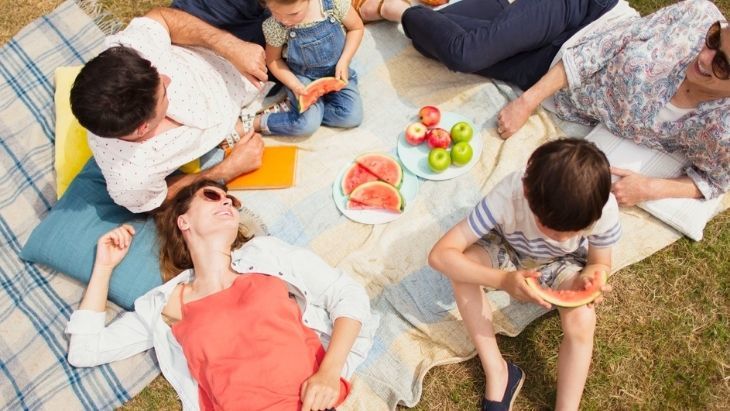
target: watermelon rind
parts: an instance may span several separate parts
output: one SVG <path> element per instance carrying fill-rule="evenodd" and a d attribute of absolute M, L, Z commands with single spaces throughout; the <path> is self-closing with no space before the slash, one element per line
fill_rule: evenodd
<path fill-rule="evenodd" d="M 364 183 L 353 190 L 348 199 L 361 204 L 370 208 L 374 208 L 400 212 L 404 209 L 405 205 L 404 199 L 400 192 L 396 188 L 389 184 L 381 181 L 374 181 L 372 182 Z"/>
<path fill-rule="evenodd" d="M 353 163 L 345 172 L 342 178 L 341 183 L 341 191 L 344 196 L 349 196 L 354 189 L 363 184 L 369 182 L 378 180 L 378 177 L 368 171 L 368 170 L 357 163 Z M 364 175 L 366 172 L 367 174 L 363 180 L 357 184 L 356 184 L 351 180 Z"/>
<path fill-rule="evenodd" d="M 380 153 L 369 153 L 358 156 L 354 161 L 375 175 L 381 180 L 399 189 L 403 181 L 403 171 L 402 167 L 398 161 L 392 157 L 388 155 Z M 385 170 L 378 166 L 383 164 L 390 164 L 392 170 Z"/>
<path fill-rule="evenodd" d="M 554 290 L 541 286 L 537 278 L 530 277 L 525 279 L 529 287 L 534 291 L 544 300 L 555 306 L 565 308 L 573 308 L 588 304 L 592 302 L 602 294 L 601 287 L 607 280 L 607 275 L 605 271 L 597 271 L 593 278 L 592 287 L 586 290 Z"/>
<path fill-rule="evenodd" d="M 379 210 L 388 212 L 401 213 L 403 210 L 396 210 L 384 209 L 380 207 L 370 206 L 351 199 L 349 199 L 346 204 L 345 208 L 352 210 Z"/>
<path fill-rule="evenodd" d="M 301 114 L 311 107 L 319 98 L 328 93 L 338 91 L 342 89 L 347 85 L 346 81 L 333 77 L 323 77 L 314 81 L 307 86 L 304 94 L 300 95 L 298 98 L 299 113 Z"/>

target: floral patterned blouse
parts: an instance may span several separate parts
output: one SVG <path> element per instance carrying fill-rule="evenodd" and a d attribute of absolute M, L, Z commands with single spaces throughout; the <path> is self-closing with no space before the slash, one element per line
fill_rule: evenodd
<path fill-rule="evenodd" d="M 702 103 L 696 109 L 674 121 L 663 122 L 658 119 L 658 113 L 670 101 L 684 79 L 686 70 L 694 61 L 703 47 L 707 31 L 712 23 L 725 19 L 714 4 L 706 0 L 686 0 L 644 17 L 621 22 L 601 32 L 588 35 L 564 51 L 563 60 L 569 87 L 556 93 L 555 102 L 558 114 L 564 119 L 589 124 L 604 123 L 614 134 L 651 148 L 684 155 L 692 163 L 685 171 L 706 199 L 717 197 L 730 189 L 730 97 Z"/>

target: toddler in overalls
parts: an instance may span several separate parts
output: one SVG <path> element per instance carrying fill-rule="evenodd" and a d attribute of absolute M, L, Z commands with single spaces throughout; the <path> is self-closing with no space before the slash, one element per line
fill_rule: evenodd
<path fill-rule="evenodd" d="M 263 30 L 266 41 L 266 60 L 271 73 L 286 86 L 289 99 L 293 106 L 292 110 L 284 112 L 264 113 L 254 118 L 250 126 L 264 134 L 300 136 L 313 134 L 322 124 L 333 127 L 350 128 L 358 126 L 362 120 L 362 102 L 358 91 L 356 73 L 348 66 L 363 37 L 363 24 L 348 0 L 266 0 L 266 5 L 273 15 L 263 23 Z M 306 86 L 315 80 L 331 75 L 347 82 L 346 87 L 339 91 L 324 95 L 305 112 L 299 114 L 298 97 L 305 92 Z M 281 52 L 286 45 L 286 61 Z"/>

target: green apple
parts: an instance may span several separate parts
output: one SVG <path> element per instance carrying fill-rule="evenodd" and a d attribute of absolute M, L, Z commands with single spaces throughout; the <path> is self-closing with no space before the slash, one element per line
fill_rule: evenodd
<path fill-rule="evenodd" d="M 466 122 L 462 121 L 455 124 L 451 129 L 450 134 L 451 138 L 454 143 L 465 142 L 469 142 L 473 135 L 473 130 L 471 126 Z"/>
<path fill-rule="evenodd" d="M 451 158 L 448 151 L 442 148 L 435 148 L 430 151 L 428 158 L 428 162 L 429 166 L 433 172 L 439 173 L 444 171 L 449 167 L 451 162 Z"/>
<path fill-rule="evenodd" d="M 462 166 L 468 163 L 472 159 L 473 155 L 473 150 L 468 142 L 463 141 L 455 144 L 454 145 L 451 150 L 451 160 L 454 165 L 458 166 Z"/>

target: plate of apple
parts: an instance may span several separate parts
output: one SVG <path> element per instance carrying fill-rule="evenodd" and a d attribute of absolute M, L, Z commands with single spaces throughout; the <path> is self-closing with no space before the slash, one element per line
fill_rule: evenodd
<path fill-rule="evenodd" d="M 483 142 L 479 136 L 474 136 L 475 126 L 469 119 L 456 113 L 441 111 L 435 106 L 426 106 L 420 109 L 418 121 L 409 125 L 398 137 L 397 152 L 404 166 L 414 174 L 425 179 L 434 180 L 446 180 L 457 177 L 469 171 L 477 162 L 483 150 Z"/>

